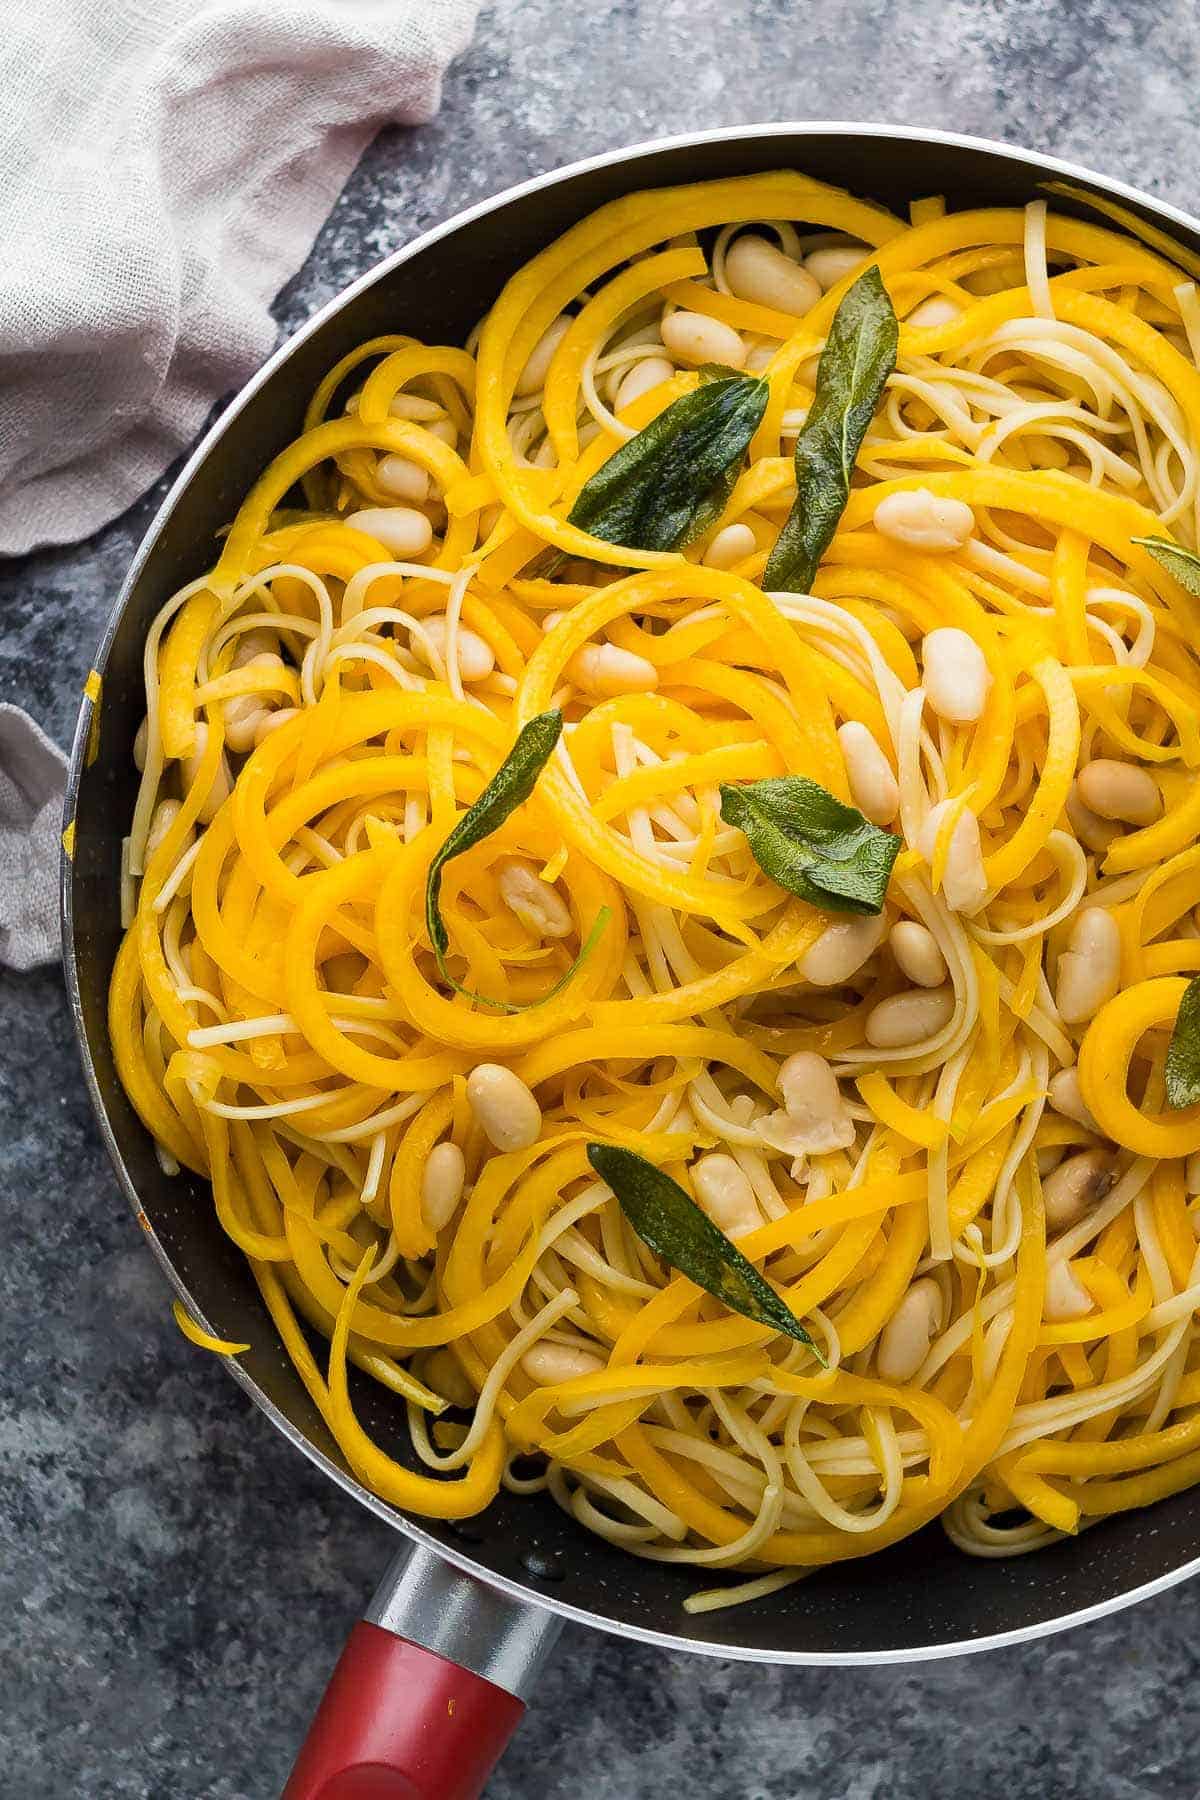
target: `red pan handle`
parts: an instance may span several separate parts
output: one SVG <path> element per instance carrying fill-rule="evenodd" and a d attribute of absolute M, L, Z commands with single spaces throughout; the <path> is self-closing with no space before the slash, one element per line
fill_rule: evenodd
<path fill-rule="evenodd" d="M 281 1800 L 476 1800 L 525 1711 L 524 1698 L 561 1628 L 559 1619 L 542 1608 L 523 1604 L 442 1563 L 434 1554 L 420 1547 L 400 1553 L 374 1598 L 365 1619 L 354 1626 L 320 1703 Z"/>

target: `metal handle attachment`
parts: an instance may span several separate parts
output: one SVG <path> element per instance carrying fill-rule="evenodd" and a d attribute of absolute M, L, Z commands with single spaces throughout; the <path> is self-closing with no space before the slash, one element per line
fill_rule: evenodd
<path fill-rule="evenodd" d="M 524 1604 L 453 1568 L 422 1546 L 411 1546 L 398 1553 L 339 1658 L 281 1800 L 475 1800 L 524 1713 L 524 1703 L 561 1629 L 561 1619 L 542 1608 Z"/>

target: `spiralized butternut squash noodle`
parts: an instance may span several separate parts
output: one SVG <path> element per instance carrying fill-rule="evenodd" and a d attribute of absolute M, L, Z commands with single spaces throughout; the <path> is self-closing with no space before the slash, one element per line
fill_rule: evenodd
<path fill-rule="evenodd" d="M 1200 1479 L 1200 1108 L 1164 1104 L 1164 1060 L 1182 993 L 1200 963 L 1200 603 L 1140 538 L 1195 548 L 1200 527 L 1200 309 L 1186 251 L 1047 206 L 950 212 L 933 197 L 902 218 L 793 172 L 629 195 L 578 224 L 513 277 L 465 348 L 379 337 L 344 357 L 313 396 L 302 433 L 247 494 L 211 569 L 164 605 L 146 639 L 142 782 L 123 864 L 127 933 L 111 981 L 111 1034 L 121 1078 L 169 1173 L 184 1165 L 209 1182 L 220 1225 L 246 1254 L 276 1328 L 351 1469 L 379 1496 L 420 1515 L 463 1518 L 506 1488 L 548 1494 L 582 1526 L 641 1557 L 739 1574 L 687 1598 L 698 1609 L 765 1595 L 816 1566 L 869 1553 L 938 1518 L 957 1547 L 982 1557 L 1024 1553 Z M 666 551 L 606 541 L 566 516 L 609 457 L 711 376 L 705 362 L 762 378 L 766 408 L 698 537 Z M 810 591 L 769 591 L 763 571 L 798 491 L 794 459 L 836 309 L 872 264 L 899 319 L 899 349 Z M 721 788 L 802 775 L 902 839 L 879 914 L 830 911 L 776 884 L 722 812 Z M 633 1150 L 692 1194 L 812 1334 L 816 1349 L 714 1299 L 647 1246 L 587 1157 L 595 1143 Z M 436 962 L 424 912 L 429 864 L 534 719 L 558 709 L 563 733 L 527 799 L 443 870 L 444 963 Z M 406 1407 L 413 1454 L 405 1466 L 370 1439 L 353 1410 L 351 1363 Z"/>

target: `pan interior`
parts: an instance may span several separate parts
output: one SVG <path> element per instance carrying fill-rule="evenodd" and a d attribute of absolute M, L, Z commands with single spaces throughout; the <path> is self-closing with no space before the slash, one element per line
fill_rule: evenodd
<path fill-rule="evenodd" d="M 943 192 L 950 207 L 1025 203 L 1048 176 L 1044 162 L 996 147 L 865 130 L 782 127 L 656 146 L 575 170 L 501 201 L 385 263 L 293 340 L 219 422 L 168 499 L 135 563 L 96 661 L 104 683 L 98 755 L 85 761 L 89 705 L 80 721 L 68 810 L 76 823 L 74 858 L 64 869 L 67 959 L 84 1059 L 100 1121 L 121 1180 L 170 1276 L 221 1335 L 251 1342 L 239 1377 L 276 1423 L 366 1504 L 463 1560 L 599 1626 L 672 1638 L 679 1647 L 766 1658 L 881 1657 L 971 1648 L 1012 1633 L 1050 1629 L 1065 1616 L 1118 1604 L 1142 1588 L 1177 1578 L 1200 1553 L 1200 1507 L 1186 1492 L 1146 1513 L 1126 1514 L 1076 1540 L 1027 1558 L 990 1561 L 964 1557 L 933 1526 L 888 1552 L 822 1572 L 764 1603 L 693 1617 L 682 1611 L 683 1596 L 708 1580 L 697 1572 L 639 1561 L 577 1527 L 549 1500 L 500 1495 L 484 1515 L 463 1525 L 409 1519 L 366 1494 L 349 1473 L 275 1335 L 243 1257 L 219 1229 L 207 1187 L 185 1174 L 168 1180 L 115 1075 L 105 1025 L 106 984 L 119 940 L 119 857 L 136 790 L 130 745 L 142 714 L 141 656 L 146 627 L 167 596 L 210 564 L 216 536 L 257 474 L 300 430 L 304 405 L 322 374 L 349 349 L 375 334 L 402 331 L 440 342 L 461 342 L 510 274 L 558 232 L 612 198 L 637 189 L 790 166 L 904 211 L 910 199 Z M 355 1404 L 367 1428 L 393 1454 L 411 1463 L 399 1405 L 356 1371 Z M 1122 194 L 1123 202 L 1199 251 L 1200 231 Z"/>

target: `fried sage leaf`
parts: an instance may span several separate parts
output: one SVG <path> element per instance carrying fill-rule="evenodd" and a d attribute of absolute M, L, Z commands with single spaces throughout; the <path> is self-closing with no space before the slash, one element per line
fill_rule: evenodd
<path fill-rule="evenodd" d="M 766 566 L 761 585 L 768 591 L 808 593 L 821 558 L 833 537 L 848 500 L 854 465 L 888 379 L 895 368 L 899 325 L 877 267 L 871 266 L 853 283 L 836 311 L 819 364 L 814 400 L 795 446 L 796 499 Z"/>
<path fill-rule="evenodd" d="M 765 412 L 769 389 L 764 381 L 711 366 L 702 371 L 702 384 L 670 405 L 610 458 L 582 488 L 569 514 L 569 522 L 613 545 L 656 551 L 678 550 L 700 536 L 721 514 L 735 485 L 749 442 Z"/>
<path fill-rule="evenodd" d="M 449 986 L 482 1005 L 508 1013 L 526 1010 L 528 1005 L 541 1005 L 562 991 L 594 949 L 611 915 L 608 908 L 601 908 L 577 959 L 550 989 L 536 1001 L 520 1005 L 479 995 L 458 983 L 449 972 L 446 959 L 450 940 L 439 906 L 444 865 L 489 837 L 529 798 L 562 733 L 562 712 L 553 709 L 534 718 L 522 728 L 510 753 L 477 800 L 462 817 L 434 857 L 428 871 L 425 899 L 425 923 L 440 973 Z"/>
<path fill-rule="evenodd" d="M 1166 1057 L 1164 1069 L 1165 1092 L 1168 1106 L 1174 1109 L 1189 1107 L 1200 1101 L 1200 975 L 1189 981 L 1181 1000 Z"/>
<path fill-rule="evenodd" d="M 756 862 L 774 882 L 824 911 L 875 914 L 881 912 L 892 870 L 903 840 L 871 823 L 856 809 L 841 802 L 816 783 L 802 776 L 766 779 L 745 785 L 721 785 L 721 819 L 745 833 Z"/>
<path fill-rule="evenodd" d="M 810 1346 L 822 1365 L 825 1360 L 809 1333 L 760 1273 L 673 1179 L 635 1152 L 620 1147 L 593 1142 L 587 1145 L 587 1156 L 594 1171 L 612 1189 L 626 1218 L 642 1241 L 678 1271 L 735 1312 Z"/>
<path fill-rule="evenodd" d="M 1130 541 L 1147 549 L 1154 558 L 1189 592 L 1200 598 L 1200 557 L 1193 552 L 1164 538 L 1151 536 L 1147 537 L 1135 537 Z"/>

